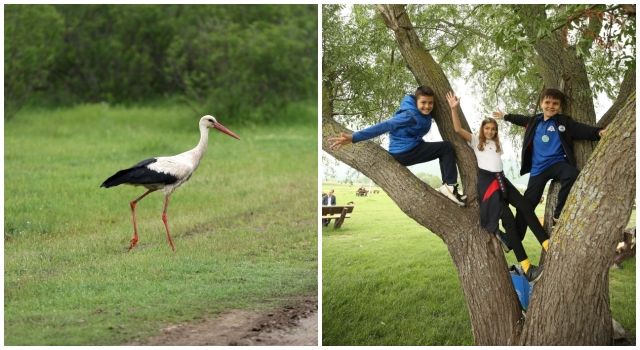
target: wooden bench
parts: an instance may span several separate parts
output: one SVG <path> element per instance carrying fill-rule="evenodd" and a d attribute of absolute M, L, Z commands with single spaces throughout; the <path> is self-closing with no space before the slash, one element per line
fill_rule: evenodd
<path fill-rule="evenodd" d="M 326 206 L 322 205 L 322 219 L 330 221 L 330 220 L 335 218 L 334 229 L 340 228 L 343 223 L 345 218 L 349 218 L 350 216 L 349 214 L 353 212 L 354 207 L 353 205 L 343 206 Z"/>

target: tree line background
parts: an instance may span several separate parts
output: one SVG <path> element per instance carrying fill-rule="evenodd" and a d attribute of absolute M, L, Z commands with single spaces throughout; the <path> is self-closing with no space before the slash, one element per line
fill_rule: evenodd
<path fill-rule="evenodd" d="M 173 98 L 189 104 L 193 109 L 246 123 L 269 121 L 278 121 L 278 110 L 287 103 L 312 99 L 317 96 L 317 9 L 316 5 L 103 5 L 5 5 L 5 118 L 12 118 L 24 105 L 55 106 L 102 102 L 113 104 L 145 102 Z"/>

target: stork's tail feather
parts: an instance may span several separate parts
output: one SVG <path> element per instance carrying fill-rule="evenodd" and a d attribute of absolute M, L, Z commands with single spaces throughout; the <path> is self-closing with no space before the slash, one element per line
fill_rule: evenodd
<path fill-rule="evenodd" d="M 137 183 L 137 181 L 132 181 L 139 177 L 140 169 L 144 167 L 157 161 L 157 158 L 150 158 L 142 161 L 127 169 L 124 169 L 119 171 L 104 181 L 101 186 L 107 188 L 116 186 L 125 183 Z"/>
<path fill-rule="evenodd" d="M 136 168 L 131 168 L 127 169 L 121 170 L 116 173 L 104 181 L 100 187 L 110 188 L 111 187 L 117 186 L 121 184 L 129 182 L 130 178 L 130 173 Z"/>

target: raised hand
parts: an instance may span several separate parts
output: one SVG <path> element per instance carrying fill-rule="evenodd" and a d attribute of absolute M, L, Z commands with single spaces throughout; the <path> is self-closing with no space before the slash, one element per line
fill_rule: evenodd
<path fill-rule="evenodd" d="M 496 112 L 492 112 L 494 113 L 492 114 L 495 119 L 503 120 L 504 118 L 505 113 L 500 111 L 494 111 Z"/>
<path fill-rule="evenodd" d="M 460 100 L 460 98 L 454 95 L 453 91 L 451 91 L 447 93 L 446 97 L 448 102 L 451 109 L 454 109 L 459 106 Z"/>

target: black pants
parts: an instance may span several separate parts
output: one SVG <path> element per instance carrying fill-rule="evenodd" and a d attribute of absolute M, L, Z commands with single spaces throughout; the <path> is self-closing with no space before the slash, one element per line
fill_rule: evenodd
<path fill-rule="evenodd" d="M 455 160 L 455 155 L 452 145 L 447 141 L 443 141 L 439 142 L 422 142 L 412 149 L 406 152 L 398 154 L 391 154 L 400 164 L 407 166 L 427 162 L 438 158 L 441 172 L 441 176 L 443 183 L 450 185 L 456 184 L 458 175 Z"/>
<path fill-rule="evenodd" d="M 521 216 L 527 226 L 529 226 L 539 242 L 541 243 L 548 239 L 548 235 L 540 223 L 534 211 L 534 207 L 529 202 L 511 183 L 507 181 L 507 192 L 503 199 L 503 205 L 501 213 L 502 224 L 505 229 L 507 242 L 514 252 L 518 261 L 522 261 L 528 258 L 523 246 L 517 230 L 516 221 L 509 207 L 509 203 L 517 209 L 517 214 Z"/>
<path fill-rule="evenodd" d="M 536 176 L 530 176 L 527 188 L 524 194 L 524 198 L 535 208 L 540 201 L 546 184 L 549 180 L 560 181 L 560 188 L 556 207 L 553 216 L 558 219 L 565 204 L 566 200 L 571 189 L 578 176 L 579 172 L 576 168 L 568 163 L 563 161 L 552 165 Z M 526 226 L 527 222 L 522 214 L 518 211 L 516 217 L 516 224 L 518 235 L 522 241 L 526 233 Z"/>

